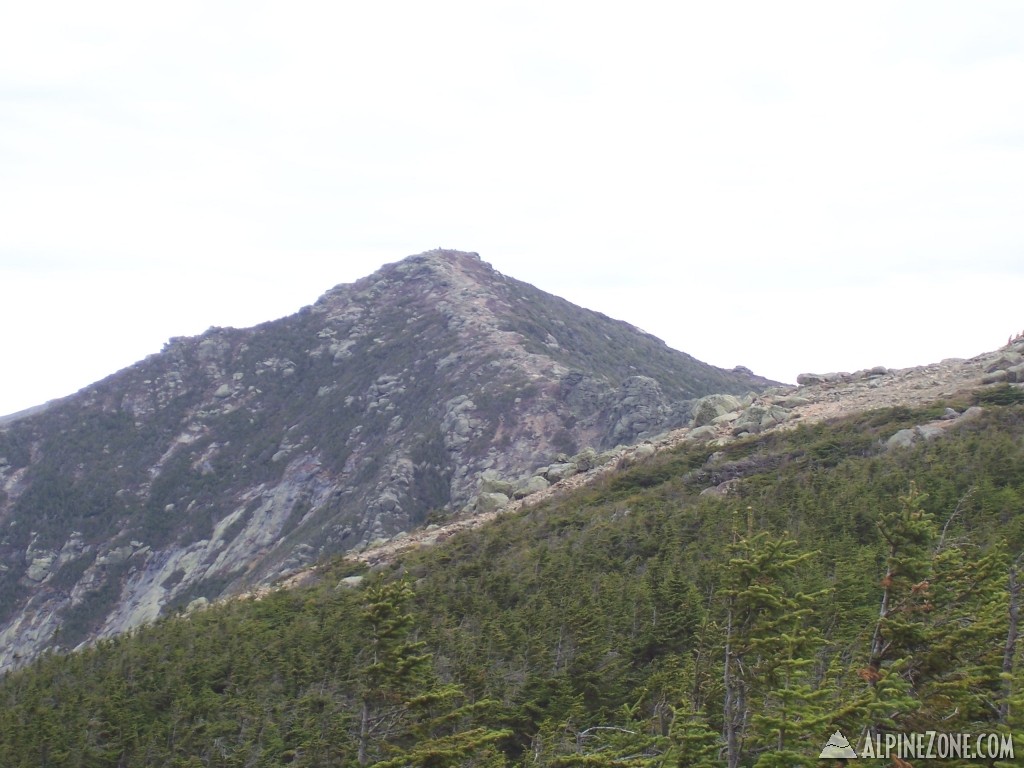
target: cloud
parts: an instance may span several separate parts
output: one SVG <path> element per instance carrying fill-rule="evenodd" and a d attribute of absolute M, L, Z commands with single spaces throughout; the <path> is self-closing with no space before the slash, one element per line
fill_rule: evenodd
<path fill-rule="evenodd" d="M 177 3 L 157 8 L 128 2 L 39 2 L 10 8 L 0 31 L 0 209 L 6 213 L 0 240 L 4 327 L 55 313 L 51 339 L 96 311 L 75 287 L 86 284 L 114 308 L 109 323 L 130 319 L 139 344 L 101 323 L 86 338 L 89 359 L 114 366 L 177 335 L 215 324 L 245 324 L 307 304 L 329 286 L 367 274 L 382 263 L 440 245 L 478 251 L 505 273 L 630 321 L 711 363 L 746 365 L 771 375 L 832 366 L 831 350 L 871 350 L 844 327 L 826 337 L 793 332 L 816 307 L 857 319 L 876 352 L 871 364 L 902 365 L 924 347 L 921 325 L 930 321 L 949 341 L 968 330 L 978 350 L 1009 333 L 1005 290 L 1021 278 L 1024 147 L 1024 49 L 1017 34 L 1024 12 L 1015 2 L 967 6 L 915 3 L 641 3 L 613 9 L 546 3 Z M 23 360 L 25 390 L 10 390 L 8 409 L 33 403 L 47 352 L 5 334 L 0 353 Z M 934 299 L 888 316 L 888 331 L 865 306 L 903 306 L 893 298 L 916 285 L 951 296 L 966 312 L 962 320 Z M 204 299 L 132 302 L 137 286 L 155 286 Z M 750 346 L 746 332 L 767 320 L 788 329 L 775 343 Z M 987 310 L 975 297 L 993 295 Z"/>

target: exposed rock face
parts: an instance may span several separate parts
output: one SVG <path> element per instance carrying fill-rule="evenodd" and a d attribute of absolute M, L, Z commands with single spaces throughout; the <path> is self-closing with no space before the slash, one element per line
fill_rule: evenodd
<path fill-rule="evenodd" d="M 695 402 L 692 410 L 693 416 L 693 426 L 698 427 L 710 424 L 719 417 L 741 409 L 742 404 L 738 397 L 725 394 L 716 394 L 701 398 Z"/>
<path fill-rule="evenodd" d="M 499 509 L 513 497 L 536 491 L 598 463 L 598 450 L 639 440 L 688 422 L 692 400 L 718 391 L 740 395 L 772 384 L 739 367 L 729 372 L 701 363 L 629 325 L 586 310 L 498 273 L 473 254 L 438 250 L 389 265 L 354 284 L 338 286 L 294 316 L 248 329 L 212 329 L 198 338 L 173 338 L 163 351 L 62 401 L 0 421 L 0 670 L 58 644 L 64 647 L 123 631 L 172 608 L 195 609 L 209 599 L 267 583 L 320 557 L 385 541 L 424 522 L 427 516 Z"/>
<path fill-rule="evenodd" d="M 852 377 L 838 387 L 835 381 L 803 386 L 798 396 L 791 387 L 768 388 L 759 395 L 749 394 L 737 399 L 738 409 L 715 417 L 711 424 L 674 430 L 632 446 L 620 446 L 599 454 L 588 449 L 555 465 L 576 465 L 577 473 L 567 473 L 551 485 L 544 478 L 553 467 L 540 467 L 527 484 L 534 487 L 518 489 L 503 512 L 542 502 L 555 494 L 566 493 L 600 480 L 606 473 L 638 463 L 663 450 L 671 450 L 688 443 L 711 444 L 720 448 L 751 433 L 734 429 L 733 424 L 760 422 L 768 412 L 775 422 L 762 427 L 762 432 L 771 432 L 869 410 L 899 406 L 931 405 L 950 397 L 1011 399 L 1016 402 L 1024 398 L 1024 383 L 991 387 L 983 381 L 984 373 L 1008 368 L 1017 352 L 1024 352 L 1024 336 L 1019 336 L 1002 349 L 966 360 L 950 358 L 935 364 L 889 371 L 883 376 Z M 481 525 L 494 518 L 496 512 L 464 517 L 426 528 L 400 540 L 394 539 L 351 555 L 355 560 L 375 566 L 391 562 L 403 552 L 442 541 L 460 531 Z M 688 480 L 706 485 L 701 496 L 722 497 L 730 495 L 743 477 L 754 471 L 763 471 L 768 465 L 752 457 L 729 461 L 724 451 L 714 451 L 703 466 L 685 475 Z M 961 411 L 946 406 L 941 417 L 909 429 L 899 430 L 874 446 L 878 451 L 893 450 L 942 437 L 976 421 L 984 412 L 983 407 L 971 406 Z M 308 576 L 299 572 L 288 581 L 298 581 Z M 703 403 L 694 401 L 691 408 L 696 412 Z"/>

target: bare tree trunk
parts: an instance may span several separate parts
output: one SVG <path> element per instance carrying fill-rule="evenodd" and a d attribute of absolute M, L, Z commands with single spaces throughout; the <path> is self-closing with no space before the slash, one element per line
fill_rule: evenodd
<path fill-rule="evenodd" d="M 737 768 L 739 761 L 739 736 L 736 717 L 741 705 L 732 672 L 733 667 L 731 642 L 732 638 L 732 610 L 730 606 L 727 618 L 723 680 L 724 694 L 723 715 L 728 768 Z"/>
<path fill-rule="evenodd" d="M 888 616 L 890 610 L 892 571 L 887 568 L 886 576 L 883 580 L 884 588 L 879 613 L 879 618 L 874 630 L 871 645 L 869 661 L 869 667 L 874 674 L 869 683 L 873 687 L 878 679 L 874 675 L 878 675 L 880 671 L 885 644 L 885 638 L 882 631 L 882 624 Z M 895 557 L 896 551 L 895 545 L 890 545 L 889 562 Z"/>
<path fill-rule="evenodd" d="M 867 674 L 867 682 L 870 687 L 874 689 L 881 676 L 880 672 L 886 645 L 886 639 L 883 633 L 882 626 L 890 611 L 891 593 L 891 583 L 894 575 L 887 565 L 885 576 L 883 580 L 883 593 L 877 622 L 872 637 L 868 662 Z M 874 738 L 877 733 L 877 723 L 871 722 L 861 731 L 861 737 L 869 739 Z M 891 562 L 897 551 L 895 543 L 890 542 L 889 558 L 887 562 Z"/>
<path fill-rule="evenodd" d="M 556 656 L 554 666 L 554 673 L 557 674 L 560 670 L 562 663 L 563 641 L 565 633 L 565 625 L 563 624 L 560 628 L 558 641 L 556 649 Z"/>
<path fill-rule="evenodd" d="M 1003 676 L 1003 694 L 999 706 L 999 722 L 1005 725 L 1009 716 L 1009 700 L 1013 692 L 1013 672 L 1017 641 L 1019 634 L 1019 619 L 1020 607 L 1019 602 L 1021 586 L 1017 579 L 1018 559 L 1010 564 L 1008 579 L 1009 602 L 1008 615 L 1008 631 L 1004 651 L 1002 668 Z"/>
<path fill-rule="evenodd" d="M 370 729 L 369 704 L 365 699 L 362 706 L 358 750 L 358 764 L 364 767 L 368 761 L 367 757 L 369 734 Z"/>

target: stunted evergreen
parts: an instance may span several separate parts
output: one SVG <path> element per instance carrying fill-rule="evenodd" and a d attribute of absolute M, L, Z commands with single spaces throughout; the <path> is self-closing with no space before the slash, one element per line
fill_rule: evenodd
<path fill-rule="evenodd" d="M 602 766 L 723 768 L 812 765 L 830 735 L 838 729 L 858 748 L 866 734 L 925 730 L 1012 733 L 1024 749 L 1024 686 L 1020 684 L 1019 575 L 1024 528 L 1024 408 L 992 405 L 982 418 L 911 450 L 884 453 L 879 444 L 887 435 L 929 415 L 895 410 L 738 442 L 720 450 L 691 448 L 653 458 L 563 499 L 497 521 L 367 576 L 358 590 L 339 583 L 355 569 L 342 561 L 322 568 L 318 586 L 228 604 L 178 617 L 68 656 L 50 656 L 0 682 L 0 766 L 25 766 L 420 766 Z M 723 476 L 741 477 L 736 494 L 722 499 L 699 494 Z"/>
<path fill-rule="evenodd" d="M 361 655 L 356 656 L 355 674 L 360 710 L 357 738 L 357 764 L 395 767 L 419 766 L 430 768 L 460 765 L 482 754 L 491 763 L 498 757 L 492 745 L 510 732 L 477 725 L 476 720 L 494 710 L 497 702 L 481 701 L 468 706 L 460 686 L 440 683 L 432 671 L 432 654 L 424 652 L 427 643 L 414 640 L 415 617 L 406 611 L 414 593 L 408 581 L 400 580 L 368 588 L 360 616 Z"/>

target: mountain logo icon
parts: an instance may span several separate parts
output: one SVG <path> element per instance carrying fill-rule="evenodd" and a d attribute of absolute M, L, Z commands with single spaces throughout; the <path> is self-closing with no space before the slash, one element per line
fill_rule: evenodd
<path fill-rule="evenodd" d="M 829 737 L 829 739 L 819 755 L 819 759 L 842 759 L 857 758 L 857 754 L 843 734 L 838 730 Z"/>

